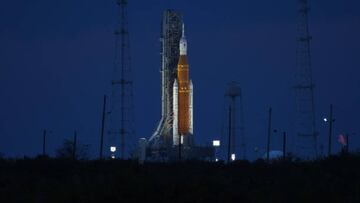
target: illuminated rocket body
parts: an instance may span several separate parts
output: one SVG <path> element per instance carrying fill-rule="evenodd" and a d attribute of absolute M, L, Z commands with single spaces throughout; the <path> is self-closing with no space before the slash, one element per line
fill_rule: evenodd
<path fill-rule="evenodd" d="M 177 68 L 177 80 L 175 79 L 173 87 L 173 145 L 179 145 L 179 136 L 182 135 L 181 143 L 185 146 L 191 146 L 193 143 L 193 85 L 191 80 L 189 80 L 189 66 L 187 60 L 187 41 L 185 37 L 184 31 L 184 27 L 183 25 L 182 36 L 179 45 L 180 50 L 180 54 L 178 63 Z"/>

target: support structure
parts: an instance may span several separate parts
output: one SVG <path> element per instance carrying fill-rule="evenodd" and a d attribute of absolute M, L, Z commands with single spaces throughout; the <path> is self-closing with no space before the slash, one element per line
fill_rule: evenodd
<path fill-rule="evenodd" d="M 110 138 L 108 150 L 114 149 L 111 156 L 115 157 L 119 153 L 115 150 L 120 146 L 120 155 L 121 159 L 131 158 L 130 156 L 133 151 L 135 143 L 134 111 L 133 96 L 133 86 L 131 62 L 130 51 L 130 44 L 128 28 L 127 13 L 128 0 L 117 0 L 118 12 L 118 24 L 115 33 L 116 40 L 115 55 L 115 60 L 113 74 L 113 78 L 111 83 L 112 87 L 111 101 L 109 138 Z"/>
<path fill-rule="evenodd" d="M 152 149 L 167 150 L 172 147 L 173 141 L 174 111 L 174 105 L 177 107 L 176 99 L 173 95 L 177 96 L 177 91 L 173 92 L 177 87 L 174 88 L 175 81 L 177 77 L 177 67 L 179 60 L 180 53 L 179 46 L 180 41 L 182 33 L 182 26 L 183 22 L 181 13 L 174 10 L 169 9 L 164 11 L 161 25 L 161 35 L 160 39 L 161 45 L 160 49 L 161 59 L 161 92 L 161 118 L 157 127 L 155 131 L 149 140 L 149 145 Z"/>
<path fill-rule="evenodd" d="M 302 159 L 313 159 L 317 157 L 317 135 L 315 121 L 314 89 L 311 64 L 310 45 L 312 38 L 309 33 L 308 15 L 309 11 L 308 0 L 299 0 L 299 11 L 297 45 L 297 56 L 294 88 L 295 92 L 295 132 L 296 136 L 295 141 L 295 155 Z"/>

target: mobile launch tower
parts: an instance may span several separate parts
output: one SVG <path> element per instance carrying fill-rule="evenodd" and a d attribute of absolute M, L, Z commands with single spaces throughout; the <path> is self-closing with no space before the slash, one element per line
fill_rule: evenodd
<path fill-rule="evenodd" d="M 172 141 L 173 128 L 173 88 L 174 82 L 177 77 L 177 66 L 179 58 L 180 51 L 179 50 L 179 44 L 182 33 L 182 17 L 180 13 L 176 11 L 172 10 L 166 10 L 163 14 L 162 22 L 161 27 L 161 35 L 160 40 L 161 44 L 161 48 L 160 52 L 161 56 L 161 70 L 160 68 L 162 82 L 161 87 L 161 118 L 158 126 L 152 136 L 149 140 L 149 147 L 154 148 L 163 149 L 171 147 L 173 140 Z"/>

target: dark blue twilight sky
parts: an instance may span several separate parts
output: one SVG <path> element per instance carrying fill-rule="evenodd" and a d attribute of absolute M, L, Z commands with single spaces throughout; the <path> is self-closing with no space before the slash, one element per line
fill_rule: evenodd
<path fill-rule="evenodd" d="M 219 136 L 224 102 L 223 94 L 227 83 L 233 80 L 238 81 L 243 88 L 246 125 L 248 140 L 248 155 L 256 145 L 262 149 L 265 145 L 267 114 L 267 109 L 271 104 L 274 114 L 274 128 L 289 130 L 293 100 L 290 87 L 294 72 L 296 47 L 296 21 L 297 1 L 241 0 L 129 0 L 129 17 L 135 86 L 135 99 L 137 131 L 139 137 L 149 137 L 155 128 L 160 116 L 159 30 L 162 11 L 168 7 L 183 11 L 189 45 L 190 74 L 194 84 L 195 131 L 197 143 L 204 144 Z M 41 152 L 42 129 L 46 128 L 53 131 L 49 138 L 49 149 L 51 156 L 63 139 L 71 137 L 74 129 L 78 129 L 80 142 L 90 144 L 94 157 L 98 152 L 98 140 L 100 129 L 102 94 L 110 92 L 110 84 L 114 52 L 114 38 L 112 34 L 116 23 L 116 13 L 114 0 L 1 0 L 0 9 L 0 151 L 7 156 L 20 157 L 24 155 L 33 156 Z M 347 132 L 356 134 L 351 137 L 351 149 L 360 148 L 360 79 L 360 2 L 356 0 L 313 0 L 311 4 L 310 27 L 313 38 L 312 49 L 314 80 L 316 87 L 317 128 L 320 132 L 321 140 L 325 140 L 327 129 L 321 118 L 327 114 L 329 104 L 333 102 L 336 121 L 334 127 L 335 135 Z M 280 146 L 280 137 L 275 133 L 272 148 L 277 150 Z"/>

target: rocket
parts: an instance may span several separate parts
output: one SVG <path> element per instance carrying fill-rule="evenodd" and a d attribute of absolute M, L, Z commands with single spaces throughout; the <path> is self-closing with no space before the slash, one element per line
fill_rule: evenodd
<path fill-rule="evenodd" d="M 184 144 L 186 146 L 191 146 L 193 143 L 193 85 L 191 80 L 189 80 L 189 67 L 187 59 L 187 41 L 185 35 L 184 25 L 183 23 L 182 32 L 182 36 L 179 44 L 180 54 L 178 63 L 177 68 L 177 79 L 175 79 L 173 86 L 173 145 L 179 145 L 179 137 L 181 134 L 181 144 Z"/>

